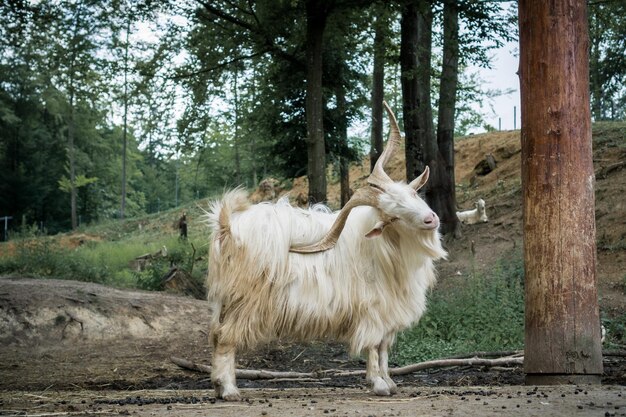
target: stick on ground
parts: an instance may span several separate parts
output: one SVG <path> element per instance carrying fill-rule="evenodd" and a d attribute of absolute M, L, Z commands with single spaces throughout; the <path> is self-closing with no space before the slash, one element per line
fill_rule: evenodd
<path fill-rule="evenodd" d="M 404 375 L 428 369 L 436 368 L 460 366 L 485 367 L 519 365 L 523 364 L 523 357 L 508 357 L 489 359 L 475 357 L 471 358 L 434 360 L 419 363 L 397 368 L 390 368 L 390 375 Z M 356 376 L 365 374 L 365 370 L 355 370 L 351 371 L 335 370 L 334 369 L 314 372 L 288 372 L 260 370 L 236 369 L 236 378 L 250 380 L 284 378 L 318 378 L 332 376 Z M 199 364 L 177 357 L 171 357 L 172 362 L 182 368 L 199 372 L 207 373 L 211 373 L 211 367 L 207 365 Z"/>

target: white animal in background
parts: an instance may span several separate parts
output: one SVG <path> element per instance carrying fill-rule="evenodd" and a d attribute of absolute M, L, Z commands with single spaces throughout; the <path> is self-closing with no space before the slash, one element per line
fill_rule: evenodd
<path fill-rule="evenodd" d="M 482 198 L 477 200 L 474 204 L 474 209 L 458 212 L 456 212 L 457 217 L 462 223 L 467 224 L 485 223 L 488 222 L 488 218 L 486 214 L 485 202 Z"/>
<path fill-rule="evenodd" d="M 304 341 L 318 339 L 340 340 L 348 344 L 352 353 L 368 352 L 366 378 L 377 395 L 389 395 L 397 390 L 388 372 L 388 352 L 397 332 L 416 323 L 426 310 L 426 293 L 436 280 L 434 261 L 446 256 L 438 230 L 439 218 L 416 193 L 428 181 L 428 168 L 411 183 L 393 182 L 383 169 L 400 144 L 401 138 L 395 117 L 385 102 L 392 130 L 388 142 L 365 186 L 357 190 L 341 211 L 333 214 L 329 210 L 316 208 L 306 210 L 290 206 L 284 198 L 276 204 L 264 203 L 251 206 L 244 191 L 236 190 L 226 193 L 222 199 L 213 203 L 208 215 L 212 231 L 208 282 L 208 295 L 213 313 L 210 338 L 213 349 L 211 377 L 217 396 L 230 401 L 241 398 L 235 380 L 235 352 L 278 338 L 286 338 Z"/>

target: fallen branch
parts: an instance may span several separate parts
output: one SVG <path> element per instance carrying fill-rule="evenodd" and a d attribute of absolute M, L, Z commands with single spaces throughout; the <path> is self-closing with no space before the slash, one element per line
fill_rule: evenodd
<path fill-rule="evenodd" d="M 477 367 L 481 366 L 490 367 L 495 366 L 518 365 L 523 364 L 523 357 L 508 357 L 492 359 L 487 359 L 475 357 L 474 358 L 458 359 L 448 359 L 427 361 L 398 368 L 390 368 L 390 375 L 404 375 L 420 371 L 427 369 L 458 366 L 466 366 Z"/>
<path fill-rule="evenodd" d="M 507 351 L 478 351 L 467 353 L 460 354 L 447 357 L 441 359 L 441 360 L 452 359 L 463 359 L 479 357 L 505 357 L 524 356 L 524 350 L 509 350 Z"/>
<path fill-rule="evenodd" d="M 523 357 L 509 357 L 490 359 L 472 357 L 474 358 L 433 360 L 419 363 L 397 368 L 390 368 L 390 375 L 403 375 L 427 369 L 460 366 L 468 366 L 473 367 L 484 366 L 488 367 L 497 366 L 502 366 L 519 365 L 523 364 Z M 355 370 L 351 371 L 335 370 L 334 369 L 314 372 L 287 372 L 259 370 L 235 369 L 236 378 L 251 380 L 283 378 L 295 379 L 302 378 L 315 378 L 335 376 L 337 377 L 358 376 L 365 374 L 365 370 Z M 211 367 L 207 365 L 197 364 L 181 358 L 175 357 L 171 357 L 171 361 L 180 367 L 186 369 L 206 373 L 211 373 Z"/>
<path fill-rule="evenodd" d="M 289 378 L 314 378 L 319 376 L 319 373 L 284 372 L 261 370 L 257 370 L 235 369 L 236 378 L 241 379 L 253 380 L 264 379 Z M 172 362 L 182 368 L 205 373 L 211 373 L 211 366 L 194 363 L 184 359 L 176 357 L 171 357 Z"/>

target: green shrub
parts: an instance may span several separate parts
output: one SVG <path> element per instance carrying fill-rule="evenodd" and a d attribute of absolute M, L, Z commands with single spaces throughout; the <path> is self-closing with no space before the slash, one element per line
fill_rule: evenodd
<path fill-rule="evenodd" d="M 76 248 L 61 247 L 55 239 L 44 237 L 35 238 L 31 236 L 15 240 L 12 256 L 0 256 L 0 274 L 15 273 L 25 276 L 44 277 L 92 282 L 121 287 L 155 290 L 162 289 L 161 280 L 173 265 L 192 273 L 192 278 L 199 283 L 203 282 L 206 271 L 206 261 L 197 261 L 207 250 L 206 246 L 188 241 L 181 241 L 175 236 L 171 235 L 157 239 L 152 236 L 129 237 L 123 240 L 111 241 L 89 242 Z M 131 263 L 134 259 L 145 254 L 157 254 L 142 272 L 132 271 Z M 165 257 L 158 254 L 162 248 L 166 248 Z"/>
<path fill-rule="evenodd" d="M 47 237 L 38 239 L 25 239 L 16 241 L 14 257 L 4 258 L 0 261 L 0 273 L 17 273 L 28 276 L 43 277 L 52 277 L 56 278 L 105 283 L 109 275 L 109 271 L 106 265 L 90 263 L 84 259 L 74 250 L 61 247 L 55 242 Z"/>
<path fill-rule="evenodd" d="M 137 287 L 142 289 L 151 290 L 163 290 L 163 279 L 170 269 L 174 266 L 187 272 L 195 282 L 202 286 L 206 275 L 206 262 L 198 259 L 203 255 L 199 251 L 197 244 L 186 240 L 174 239 L 169 239 L 167 256 L 153 259 L 147 264 L 145 270 L 133 272 Z M 202 247 L 200 248 L 206 252 L 206 248 Z"/>
<path fill-rule="evenodd" d="M 426 313 L 415 327 L 399 334 L 392 356 L 392 361 L 399 364 L 411 363 L 473 351 L 491 351 L 523 348 L 524 336 L 524 305 L 523 272 L 521 255 L 516 253 L 499 263 L 493 274 L 488 276 L 479 275 L 471 276 L 464 285 L 452 288 L 444 293 L 435 290 L 430 294 Z"/>

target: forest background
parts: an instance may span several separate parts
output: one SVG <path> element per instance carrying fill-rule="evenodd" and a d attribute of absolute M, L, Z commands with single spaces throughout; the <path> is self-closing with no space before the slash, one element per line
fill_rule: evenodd
<path fill-rule="evenodd" d="M 398 116 L 406 134 L 406 167 L 409 180 L 429 164 L 434 178 L 425 196 L 449 227 L 444 233 L 456 233 L 454 206 L 453 142 L 473 129 L 493 130 L 481 110 L 494 96 L 507 92 L 486 90 L 478 74 L 470 67 L 490 67 L 492 51 L 517 38 L 516 3 L 480 1 L 265 0 L 167 1 L 78 0 L 74 1 L 0 1 L 0 218 L 10 216 L 10 231 L 34 227 L 47 235 L 76 228 L 80 225 L 163 211 L 241 184 L 252 188 L 268 175 L 283 180 L 307 174 L 310 201 L 325 201 L 327 170 L 347 184 L 348 164 L 368 154 L 375 161 L 383 146 L 382 98 L 386 99 Z M 626 5 L 621 1 L 588 1 L 591 109 L 594 121 L 626 119 Z M 350 192 L 347 186 L 341 191 L 345 201 Z"/>

